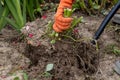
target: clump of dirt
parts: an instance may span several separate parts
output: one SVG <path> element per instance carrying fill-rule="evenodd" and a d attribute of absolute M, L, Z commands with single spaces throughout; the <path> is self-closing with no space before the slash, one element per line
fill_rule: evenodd
<path fill-rule="evenodd" d="M 27 42 L 32 45 L 35 46 L 39 46 L 41 44 L 46 46 L 49 47 L 48 40 L 49 40 L 48 36 L 46 39 L 44 36 L 46 33 L 47 27 L 48 29 L 48 24 L 50 20 L 53 20 L 53 15 L 54 17 L 53 13 L 49 13 L 51 14 L 47 15 L 47 18 L 43 19 L 45 18 L 36 19 L 36 20 L 32 22 L 28 22 L 21 30 L 21 31 L 26 37 Z M 52 18 L 51 16 L 52 14 Z"/>
<path fill-rule="evenodd" d="M 59 40 L 56 44 L 52 45 L 51 44 L 51 49 L 49 49 L 43 45 L 37 46 L 38 47 L 28 44 L 26 47 L 24 55 L 30 59 L 31 60 L 31 64 L 28 68 L 29 77 L 30 76 L 32 76 L 34 72 L 34 74 L 40 74 L 44 73 L 45 66 L 49 63 L 53 63 L 54 65 L 54 69 L 51 74 L 54 76 L 49 80 L 55 80 L 53 78 L 57 79 L 66 80 L 75 80 L 75 75 L 79 75 L 77 73 L 80 75 L 85 74 L 93 74 L 97 71 L 98 63 L 99 65 L 98 61 L 99 59 L 98 54 L 95 47 L 91 46 L 87 43 L 83 42 L 77 43 L 67 43 L 60 41 Z M 46 80 L 46 78 L 47 77 L 39 76 L 39 79 Z M 79 70 L 76 72 L 73 70 L 71 68 Z M 47 79 L 48 80 L 50 79 Z"/>
<path fill-rule="evenodd" d="M 89 74 L 93 73 L 97 71 L 97 68 L 99 64 L 99 54 L 96 49 L 96 47 L 95 47 L 89 43 L 87 43 L 81 42 L 83 43 L 79 43 L 77 46 L 76 50 L 73 51 L 76 51 L 77 55 L 76 56 L 79 64 L 79 68 L 82 68 L 84 72 Z"/>
<path fill-rule="evenodd" d="M 95 73 L 97 70 L 99 57 L 98 56 L 98 52 L 96 51 L 96 47 L 90 44 L 90 42 L 83 41 L 79 42 L 75 42 L 70 40 L 71 39 L 63 39 L 59 41 L 58 41 L 54 44 L 50 44 L 50 40 L 49 37 L 43 37 L 45 34 L 48 22 L 51 18 L 51 14 L 50 16 L 47 20 L 39 19 L 30 23 L 27 23 L 25 27 L 21 30 L 24 35 L 26 35 L 26 38 L 29 44 L 26 45 L 24 55 L 30 59 L 31 61 L 31 63 L 28 69 L 29 76 L 32 76 L 34 72 L 34 74 L 40 74 L 44 73 L 45 66 L 49 63 L 53 63 L 54 65 L 54 69 L 52 73 L 53 76 L 50 80 L 54 80 L 53 77 L 56 78 L 58 80 L 58 79 L 63 80 L 75 80 L 75 75 L 82 74 L 80 75 L 85 74 L 90 75 Z M 46 77 L 40 76 L 39 76 L 41 80 L 46 80 Z M 79 70 L 75 72 L 72 68 Z M 38 46 L 38 42 L 40 43 Z M 31 35 L 32 33 L 32 36 L 28 36 Z M 37 72 L 36 70 L 37 68 Z M 79 74 L 76 74 L 77 73 Z"/>

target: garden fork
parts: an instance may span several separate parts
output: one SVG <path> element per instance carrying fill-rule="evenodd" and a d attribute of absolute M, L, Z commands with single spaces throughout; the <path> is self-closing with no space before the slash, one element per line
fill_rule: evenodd
<path fill-rule="evenodd" d="M 92 42 L 91 40 L 92 44 L 96 44 L 96 42 L 99 38 L 100 36 L 103 32 L 106 26 L 111 19 L 118 10 L 120 7 L 120 0 L 119 0 L 117 4 L 113 7 L 109 13 L 102 22 L 100 26 L 93 37 L 93 38 Z"/>

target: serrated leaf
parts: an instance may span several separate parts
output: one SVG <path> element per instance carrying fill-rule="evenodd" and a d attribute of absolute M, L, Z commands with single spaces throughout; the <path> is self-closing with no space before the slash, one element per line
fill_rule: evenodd
<path fill-rule="evenodd" d="M 47 64 L 46 69 L 46 71 L 51 71 L 53 69 L 54 65 L 55 64 Z"/>

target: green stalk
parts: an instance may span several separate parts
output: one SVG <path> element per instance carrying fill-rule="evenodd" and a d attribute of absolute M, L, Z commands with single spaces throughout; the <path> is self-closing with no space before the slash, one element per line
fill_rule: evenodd
<path fill-rule="evenodd" d="M 90 7 L 90 11 L 93 12 L 94 12 L 94 4 L 93 6 L 94 2 L 92 0 L 88 0 L 88 3 Z"/>
<path fill-rule="evenodd" d="M 64 17 L 67 17 L 65 18 L 70 17 L 71 17 L 71 16 L 75 9 L 71 10 L 73 9 L 67 8 L 65 9 L 64 10 Z"/>
<path fill-rule="evenodd" d="M 26 22 L 26 13 L 27 15 L 26 10 L 26 4 L 27 4 L 26 0 L 23 0 L 23 19 L 25 24 Z"/>
<path fill-rule="evenodd" d="M 31 21 L 33 21 L 35 19 L 34 12 L 34 6 L 33 2 L 35 1 L 31 0 L 27 0 L 27 10 Z"/>
<path fill-rule="evenodd" d="M 113 0 L 113 5 L 117 3 L 119 0 Z"/>
<path fill-rule="evenodd" d="M 18 17 L 16 13 L 16 12 L 15 8 L 10 0 L 5 0 L 6 3 L 10 11 L 17 22 L 19 22 Z"/>
<path fill-rule="evenodd" d="M 120 0 L 114 0 L 114 4 L 115 4 Z"/>
<path fill-rule="evenodd" d="M 93 8 L 93 1 L 92 0 L 88 0 L 88 2 L 91 8 L 92 6 Z"/>
<path fill-rule="evenodd" d="M 16 22 L 6 17 L 5 19 L 8 23 L 12 25 L 13 27 L 14 28 L 18 31 L 20 32 L 20 28 L 21 29 L 18 24 L 14 23 Z"/>
<path fill-rule="evenodd" d="M 33 3 L 37 5 L 34 5 L 34 14 L 37 13 L 41 14 L 41 8 L 38 0 L 34 0 L 36 1 Z M 36 16 L 35 15 L 35 17 L 36 17 Z"/>
<path fill-rule="evenodd" d="M 19 21 L 16 23 L 22 28 L 24 24 L 23 19 L 23 18 L 20 5 L 20 1 L 18 0 L 12 0 L 13 5 L 14 4 L 16 12 L 17 12 L 17 16 L 19 17 L 17 17 Z"/>
<path fill-rule="evenodd" d="M 102 1 L 101 4 L 101 10 L 103 7 L 104 9 L 107 1 L 108 0 L 100 0 Z"/>
<path fill-rule="evenodd" d="M 80 6 L 83 11 L 84 9 L 87 13 L 91 14 L 87 7 L 86 6 L 85 2 L 83 1 L 85 0 L 80 0 L 79 3 Z"/>
<path fill-rule="evenodd" d="M 73 30 L 78 23 L 82 22 L 83 18 L 82 16 L 78 18 L 74 18 L 74 19 L 69 30 L 67 31 L 67 35 L 69 35 Z"/>
<path fill-rule="evenodd" d="M 43 3 L 45 1 L 43 0 L 38 0 L 39 3 Z"/>
<path fill-rule="evenodd" d="M 68 9 L 67 11 L 67 15 L 69 18 L 72 14 L 72 9 Z"/>
<path fill-rule="evenodd" d="M 84 10 L 85 9 L 86 11 L 86 4 L 85 6 L 84 0 L 80 0 L 79 3 L 82 10 Z"/>
<path fill-rule="evenodd" d="M 9 10 L 7 6 L 4 6 L 3 12 L 2 12 L 0 20 L 0 32 L 1 30 L 6 24 L 7 23 L 4 17 L 7 17 L 9 12 Z"/>
<path fill-rule="evenodd" d="M 4 9 L 2 6 L 3 6 L 0 2 L 0 18 Z"/>
<path fill-rule="evenodd" d="M 73 29 L 77 24 L 83 20 L 83 17 L 78 17 L 80 18 L 74 18 L 70 27 L 70 29 L 68 29 L 66 33 L 67 33 L 68 36 L 70 32 L 71 33 Z M 73 10 L 68 8 L 64 9 L 64 16 L 67 17 L 71 17 L 72 13 L 74 12 L 74 8 Z"/>
<path fill-rule="evenodd" d="M 22 12 L 22 8 L 21 8 L 20 0 L 5 0 L 5 2 L 7 5 L 14 19 L 8 19 L 8 18 L 5 19 L 14 27 L 18 30 L 18 29 L 21 29 L 24 25 L 25 24 L 25 19 L 26 17 L 25 17 L 25 13 L 24 12 Z M 23 2 L 24 5 L 23 6 L 23 8 L 25 8 L 25 6 L 24 6 L 26 4 L 25 1 Z M 26 11 L 23 9 L 24 11 Z M 25 18 L 22 17 L 25 17 Z M 24 14 L 23 13 L 24 13 Z M 23 16 L 24 15 L 24 16 Z M 11 21 L 10 21 L 11 20 Z"/>
<path fill-rule="evenodd" d="M 35 0 L 35 1 L 36 6 L 35 4 L 36 8 L 40 8 L 39 1 L 37 0 Z"/>
<path fill-rule="evenodd" d="M 67 14 L 67 9 L 64 9 L 64 17 L 68 17 Z"/>
<path fill-rule="evenodd" d="M 73 27 L 75 26 L 84 19 L 83 18 L 82 16 L 78 18 L 74 18 L 74 22 L 72 22 L 71 28 L 75 28 Z"/>
<path fill-rule="evenodd" d="M 99 0 L 95 0 L 95 2 L 98 6 L 99 4 L 98 5 Z"/>

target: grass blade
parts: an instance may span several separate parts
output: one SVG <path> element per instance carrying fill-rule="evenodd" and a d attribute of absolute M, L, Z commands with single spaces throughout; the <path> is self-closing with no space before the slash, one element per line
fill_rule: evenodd
<path fill-rule="evenodd" d="M 27 5 L 26 0 L 23 0 L 23 19 L 25 24 L 26 22 L 26 3 Z"/>
<path fill-rule="evenodd" d="M 0 22 L 0 30 L 5 26 L 7 22 L 6 23 L 5 19 L 3 18 L 8 16 L 9 10 L 7 6 L 5 6 L 3 11 L 1 15 Z"/>
<path fill-rule="evenodd" d="M 14 27 L 12 28 L 14 28 L 18 31 L 20 31 L 21 28 L 12 20 L 8 18 L 5 18 L 8 23 Z"/>

